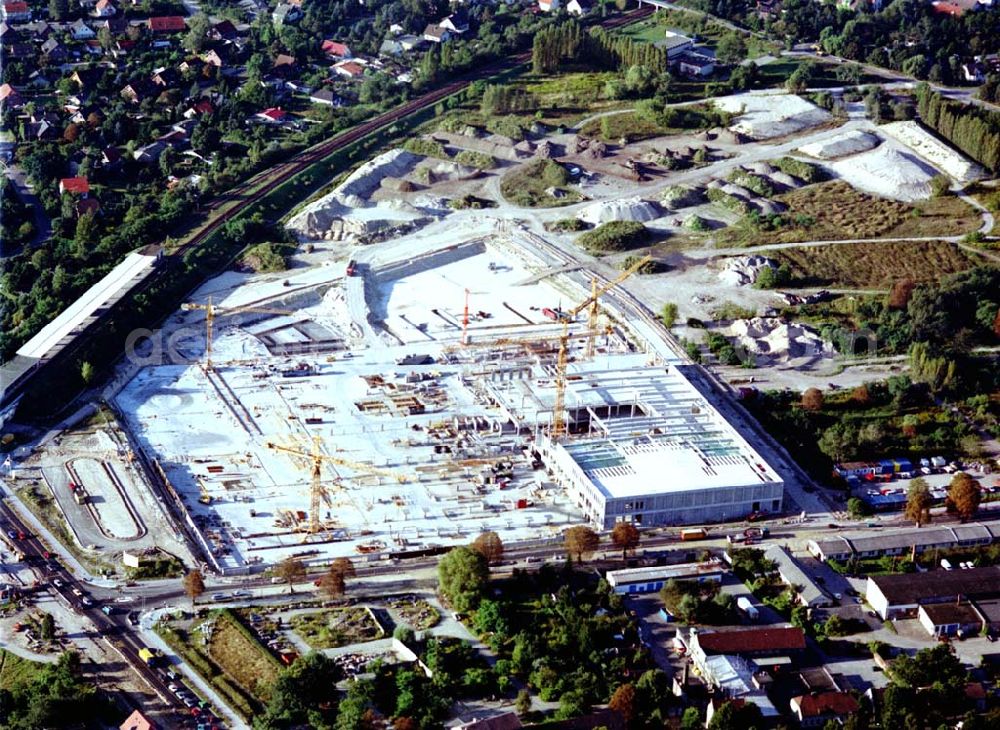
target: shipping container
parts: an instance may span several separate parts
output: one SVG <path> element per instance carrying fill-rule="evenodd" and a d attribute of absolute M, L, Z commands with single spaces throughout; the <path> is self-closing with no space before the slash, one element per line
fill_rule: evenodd
<path fill-rule="evenodd" d="M 687 529 L 682 529 L 679 534 L 680 541 L 690 541 L 704 539 L 708 536 L 704 528 L 689 528 Z"/>

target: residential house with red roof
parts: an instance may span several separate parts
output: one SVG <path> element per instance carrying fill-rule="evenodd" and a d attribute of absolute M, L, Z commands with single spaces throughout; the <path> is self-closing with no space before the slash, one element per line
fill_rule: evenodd
<path fill-rule="evenodd" d="M 264 110 L 261 112 L 255 115 L 258 120 L 267 124 L 282 124 L 288 119 L 289 115 L 288 113 L 279 107 L 273 107 Z"/>
<path fill-rule="evenodd" d="M 183 16 L 161 16 L 159 17 L 152 17 L 148 19 L 148 27 L 151 32 L 155 34 L 166 34 L 183 32 L 187 29 Z"/>
<path fill-rule="evenodd" d="M 346 78 L 355 79 L 364 77 L 365 67 L 356 61 L 344 61 L 334 65 L 332 69 L 335 73 Z"/>
<path fill-rule="evenodd" d="M 9 23 L 26 23 L 31 21 L 31 10 L 28 4 L 22 0 L 13 0 L 15 1 L 3 3 L 0 7 L 0 17 Z"/>
<path fill-rule="evenodd" d="M 333 58 L 348 59 L 354 57 L 349 47 L 345 44 L 328 39 L 323 41 L 321 47 L 321 51 L 326 55 Z"/>
<path fill-rule="evenodd" d="M 816 694 L 805 695 L 792 698 L 790 702 L 791 709 L 797 718 L 801 727 L 823 727 L 831 720 L 841 724 L 860 709 L 857 701 L 852 695 L 842 692 L 825 692 Z"/>
<path fill-rule="evenodd" d="M 64 178 L 60 180 L 59 189 L 60 194 L 69 194 L 84 198 L 88 196 L 90 191 L 88 179 L 85 177 L 72 177 L 70 178 Z"/>

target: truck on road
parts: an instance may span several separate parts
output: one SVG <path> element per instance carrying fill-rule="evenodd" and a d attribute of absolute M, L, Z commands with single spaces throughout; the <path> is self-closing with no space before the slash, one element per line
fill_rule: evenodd
<path fill-rule="evenodd" d="M 150 667 L 155 666 L 161 656 L 158 649 L 145 647 L 140 649 L 138 653 L 139 657 Z"/>
<path fill-rule="evenodd" d="M 692 541 L 704 539 L 707 537 L 707 531 L 703 528 L 687 528 L 681 530 L 679 534 L 679 539 L 682 541 Z"/>

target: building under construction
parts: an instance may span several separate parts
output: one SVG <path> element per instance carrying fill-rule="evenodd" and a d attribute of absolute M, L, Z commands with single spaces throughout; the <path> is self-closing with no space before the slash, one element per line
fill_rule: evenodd
<path fill-rule="evenodd" d="M 776 513 L 782 511 L 783 483 L 779 476 L 673 364 L 651 363 L 646 356 L 621 355 L 570 364 L 566 379 L 565 407 L 568 437 L 554 440 L 548 427 L 556 397 L 553 380 L 522 371 L 519 376 L 491 380 L 488 384 L 491 395 L 512 421 L 522 427 L 538 431 L 537 447 L 548 469 L 595 525 L 609 530 L 619 520 L 649 526 L 678 525 L 739 519 L 754 513 Z"/>
<path fill-rule="evenodd" d="M 171 361 L 137 365 L 124 375 L 114 398 L 134 448 L 180 512 L 213 567 L 225 573 L 290 557 L 321 560 L 337 555 L 362 555 L 375 559 L 467 543 L 485 530 L 498 532 L 504 540 L 556 539 L 567 526 L 587 521 L 606 528 L 623 519 L 646 525 L 698 523 L 781 509 L 782 481 L 675 367 L 681 361 L 652 322 L 616 311 L 612 291 L 644 263 L 642 259 L 612 279 L 569 280 L 566 263 L 535 238 L 512 245 L 495 237 L 428 250 L 424 241 L 418 256 L 397 243 L 398 259 L 370 262 L 379 249 L 359 249 L 352 276 L 330 266 L 291 272 L 249 285 L 232 278 L 208 285 L 166 325 L 162 340 L 182 343 Z"/>

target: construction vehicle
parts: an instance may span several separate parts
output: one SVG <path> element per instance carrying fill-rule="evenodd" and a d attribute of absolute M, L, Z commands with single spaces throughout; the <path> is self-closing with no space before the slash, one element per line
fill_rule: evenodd
<path fill-rule="evenodd" d="M 185 311 L 203 310 L 206 315 L 206 338 L 205 361 L 204 366 L 207 371 L 212 371 L 214 367 L 212 361 L 212 345 L 213 325 L 215 317 L 234 315 L 242 313 L 256 313 L 282 315 L 290 315 L 295 313 L 290 311 L 252 306 L 241 306 L 230 308 L 220 308 L 213 305 L 211 297 L 208 297 L 206 304 L 195 303 L 191 302 L 182 304 L 181 309 Z"/>
<path fill-rule="evenodd" d="M 600 287 L 593 281 L 591 296 L 573 308 L 565 312 L 561 319 L 563 326 L 557 362 L 555 402 L 550 437 L 554 440 L 565 436 L 567 430 L 564 410 L 566 383 L 567 357 L 569 334 L 569 325 L 577 315 L 589 307 L 590 308 L 589 327 L 590 335 L 588 342 L 592 340 L 596 327 L 599 297 L 629 278 L 650 261 L 652 257 L 647 255 L 634 263 L 615 279 Z M 588 347 L 588 351 L 592 352 L 592 347 Z"/>
<path fill-rule="evenodd" d="M 321 531 L 320 516 L 320 503 L 324 502 L 330 507 L 329 493 L 322 481 L 322 467 L 324 462 L 346 467 L 358 472 L 393 478 L 402 483 L 409 481 L 408 477 L 369 464 L 332 456 L 321 451 L 321 438 L 314 436 L 311 452 L 270 442 L 266 444 L 268 448 L 291 455 L 304 457 L 311 462 L 310 505 L 307 534 L 316 534 Z M 340 481 L 341 477 L 337 475 L 336 482 Z"/>

